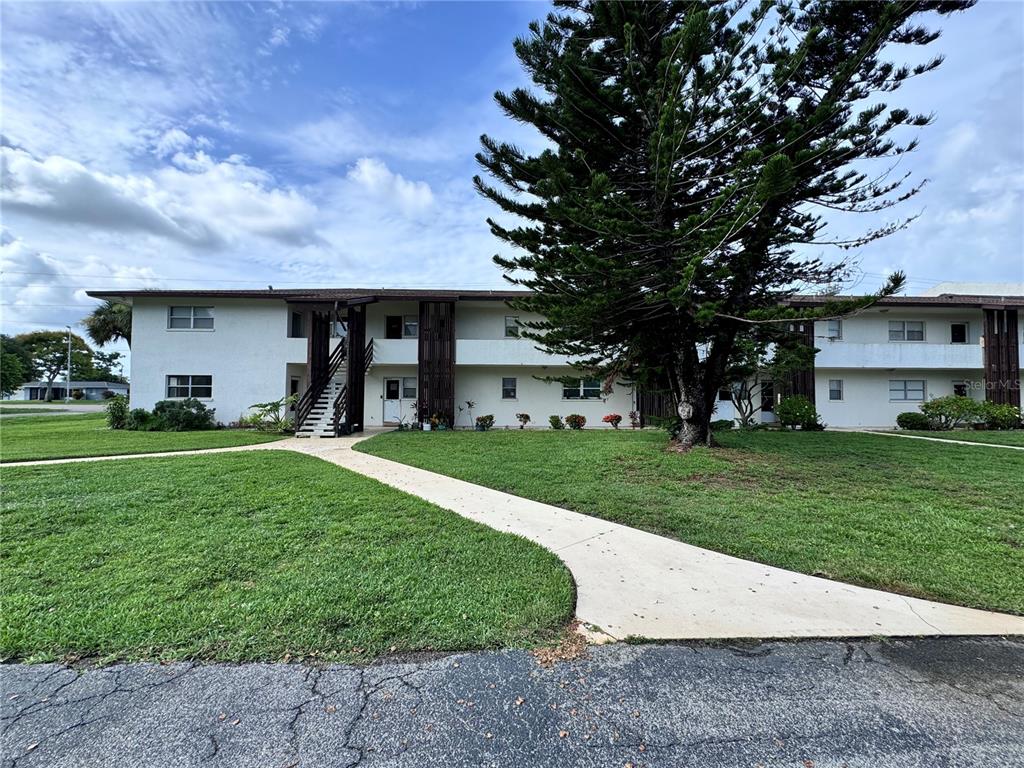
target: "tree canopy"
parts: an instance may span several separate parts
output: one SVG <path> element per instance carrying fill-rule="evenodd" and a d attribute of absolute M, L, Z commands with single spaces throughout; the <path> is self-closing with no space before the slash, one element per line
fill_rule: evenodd
<path fill-rule="evenodd" d="M 786 320 L 833 316 L 854 311 L 902 288 L 903 276 L 897 272 L 872 295 L 858 299 L 834 299 L 815 310 L 786 308 L 794 293 L 830 290 L 846 276 L 850 262 L 841 253 L 830 261 L 819 254 L 822 247 L 859 248 L 908 224 L 912 215 L 838 241 L 825 228 L 834 212 L 883 212 L 914 195 L 921 185 L 896 172 L 897 160 L 917 144 L 903 133 L 927 125 L 931 118 L 887 103 L 887 94 L 940 65 L 939 57 L 912 67 L 885 59 L 892 45 L 926 45 L 939 35 L 916 22 L 923 13 L 946 14 L 971 6 L 971 1 L 800 2 L 597 2 L 566 0 L 513 45 L 533 84 L 494 97 L 509 118 L 535 127 L 550 146 L 535 155 L 485 135 L 477 159 L 491 180 L 475 177 L 478 190 L 511 217 L 489 221 L 493 234 L 514 247 L 514 255 L 494 258 L 509 280 L 535 292 L 518 305 L 545 316 L 523 332 L 550 351 L 577 359 L 582 368 L 643 383 L 666 381 L 679 404 L 680 441 L 684 448 L 706 439 L 716 393 L 726 376 L 737 340 L 759 327 L 758 335 L 786 332 Z"/>
<path fill-rule="evenodd" d="M 95 344 L 102 346 L 113 341 L 124 339 L 130 347 L 131 341 L 132 307 L 128 304 L 111 300 L 105 300 L 90 313 L 82 322 L 88 336 Z"/>

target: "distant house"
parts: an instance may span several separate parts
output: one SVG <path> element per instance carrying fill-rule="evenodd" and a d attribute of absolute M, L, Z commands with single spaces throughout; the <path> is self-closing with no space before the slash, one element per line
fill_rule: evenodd
<path fill-rule="evenodd" d="M 110 391 L 117 395 L 129 395 L 129 385 L 123 383 L 99 381 L 78 381 L 72 380 L 70 384 L 71 396 L 77 391 L 82 391 L 82 399 L 91 400 L 104 400 L 104 392 Z M 19 400 L 44 400 L 47 392 L 47 385 L 45 381 L 27 382 L 13 395 L 12 399 Z M 63 381 L 53 381 L 53 400 L 64 400 L 67 383 Z"/>

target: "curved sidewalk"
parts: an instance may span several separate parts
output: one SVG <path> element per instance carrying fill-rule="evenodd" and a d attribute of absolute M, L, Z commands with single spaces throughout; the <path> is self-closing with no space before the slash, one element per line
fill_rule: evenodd
<path fill-rule="evenodd" d="M 192 455 L 257 450 L 289 450 L 313 456 L 376 480 L 495 529 L 518 534 L 556 553 L 570 570 L 577 584 L 577 616 L 590 630 L 593 638 L 707 639 L 961 635 L 1024 635 L 1024 617 L 954 606 L 836 582 L 728 556 L 629 527 L 351 450 L 353 445 L 366 436 L 328 440 L 294 438 L 254 445 L 161 453 L 34 461 L 0 465 L 6 467 Z"/>
<path fill-rule="evenodd" d="M 572 572 L 578 588 L 577 617 L 612 638 L 692 639 L 1024 634 L 1024 618 L 916 599 L 813 577 L 724 555 L 660 536 L 351 450 L 359 438 L 332 440 L 286 440 L 276 446 L 313 455 L 416 496 L 496 529 L 516 533 L 555 552 Z"/>

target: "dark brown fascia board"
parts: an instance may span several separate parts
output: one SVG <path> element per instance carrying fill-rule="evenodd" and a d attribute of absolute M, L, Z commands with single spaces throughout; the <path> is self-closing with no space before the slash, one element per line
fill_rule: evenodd
<path fill-rule="evenodd" d="M 879 300 L 871 306 L 898 307 L 975 308 L 1005 308 L 1024 307 L 1024 296 L 980 296 L 958 295 L 942 295 L 933 297 L 891 297 Z M 804 306 L 809 307 L 820 306 L 831 300 L 839 300 L 862 297 L 845 296 L 827 297 L 806 297 L 796 296 L 784 303 L 791 306 Z"/>
<path fill-rule="evenodd" d="M 320 304 L 337 302 L 341 305 L 364 304 L 379 301 L 506 301 L 531 295 L 529 291 L 509 292 L 492 291 L 470 292 L 439 292 L 392 289 L 362 291 L 357 290 L 345 295 L 344 289 L 308 290 L 262 290 L 258 291 L 232 290 L 198 290 L 174 289 L 167 290 L 87 291 L 89 297 L 100 299 L 166 298 L 183 297 L 228 298 L 280 300 L 295 303 Z"/>

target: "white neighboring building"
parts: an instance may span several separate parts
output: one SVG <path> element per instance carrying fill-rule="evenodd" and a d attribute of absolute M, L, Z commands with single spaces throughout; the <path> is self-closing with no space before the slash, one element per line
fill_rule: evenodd
<path fill-rule="evenodd" d="M 132 304 L 131 407 L 151 409 L 158 400 L 195 396 L 215 409 L 220 423 L 236 422 L 253 404 L 277 400 L 287 393 L 301 395 L 297 412 L 302 432 L 333 435 L 336 421 L 340 432 L 437 418 L 458 427 L 472 427 L 467 401 L 473 401 L 472 417 L 493 414 L 496 427 L 519 427 L 516 413 L 529 413 L 532 427 L 547 426 L 549 415 L 583 414 L 589 427 L 603 427 L 602 416 L 617 412 L 628 426 L 628 414 L 635 408 L 633 387 L 620 381 L 607 394 L 596 379 L 567 384 L 549 379 L 578 376 L 565 359 L 538 350 L 534 342 L 518 337 L 517 322 L 536 319 L 508 308 L 506 302 L 522 292 L 333 289 L 321 290 L 89 292 L 96 298 L 124 299 Z"/>
<path fill-rule="evenodd" d="M 84 400 L 104 400 L 104 393 L 109 391 L 116 395 L 129 395 L 129 385 L 121 382 L 89 381 L 80 381 L 72 380 L 70 384 L 70 392 L 81 391 Z M 46 398 L 47 386 L 46 381 L 33 381 L 24 383 L 12 396 L 13 400 L 42 400 Z M 68 387 L 67 382 L 62 380 L 54 380 L 52 387 L 52 399 L 57 400 L 65 400 L 65 392 Z"/>
<path fill-rule="evenodd" d="M 916 411 L 922 401 L 956 393 L 1020 406 L 1020 361 L 1024 356 L 1018 311 L 1024 307 L 1024 295 L 943 295 L 887 298 L 862 313 L 840 320 L 814 322 L 813 343 L 820 351 L 815 357 L 811 395 L 824 422 L 831 427 L 892 427 L 899 412 Z M 821 299 L 800 296 L 791 303 L 796 306 L 816 305 Z"/>

